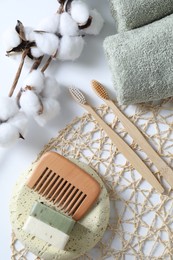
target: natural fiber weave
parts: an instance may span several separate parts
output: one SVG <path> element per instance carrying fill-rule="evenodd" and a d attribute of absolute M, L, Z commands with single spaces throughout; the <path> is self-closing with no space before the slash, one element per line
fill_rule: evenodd
<path fill-rule="evenodd" d="M 60 132 L 59 136 L 51 140 L 49 144 L 45 147 L 39 156 L 46 151 L 53 149 L 67 157 L 74 157 L 88 164 L 96 170 L 104 182 L 108 190 L 111 203 L 111 211 L 109 224 L 104 236 L 95 248 L 80 258 L 81 260 L 94 259 L 106 259 L 110 260 L 117 259 L 124 259 L 128 260 L 139 259 L 151 260 L 152 259 L 157 259 L 171 260 L 173 253 L 173 193 L 170 188 L 161 177 L 157 174 L 159 179 L 166 189 L 166 195 L 160 195 L 144 180 L 140 176 L 117 150 L 105 133 L 99 127 L 93 118 L 86 114 L 81 117 L 74 119 L 73 122 Z M 170 99 L 158 104 L 150 104 L 138 106 L 130 106 L 122 108 L 130 118 L 143 132 L 149 141 L 163 158 L 173 167 L 173 101 Z M 151 162 L 135 143 L 131 140 L 117 119 L 106 106 L 101 106 L 97 110 L 100 115 L 134 148 L 155 173 L 156 171 Z M 20 246 L 13 235 L 12 252 L 12 259 L 28 259 L 26 250 Z"/>

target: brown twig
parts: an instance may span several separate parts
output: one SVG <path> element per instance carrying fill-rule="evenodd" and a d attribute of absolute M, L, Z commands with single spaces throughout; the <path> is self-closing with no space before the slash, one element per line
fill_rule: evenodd
<path fill-rule="evenodd" d="M 19 103 L 22 93 L 22 89 L 21 87 L 16 97 L 16 101 L 18 105 L 19 109 L 20 107 L 20 101 Z"/>
<path fill-rule="evenodd" d="M 36 59 L 31 68 L 30 71 L 31 73 L 33 70 L 37 70 L 39 66 L 40 65 L 42 60 L 44 56 L 39 57 L 38 59 Z M 16 100 L 19 107 L 20 107 L 19 101 L 22 94 L 22 89 L 21 87 L 16 97 Z"/>
<path fill-rule="evenodd" d="M 29 49 L 25 49 L 27 50 L 23 51 L 22 56 L 22 58 L 16 74 L 14 81 L 11 88 L 8 96 L 11 97 L 13 94 L 19 80 L 23 67 L 25 60 L 26 57 L 29 51 Z"/>
<path fill-rule="evenodd" d="M 52 61 L 53 57 L 51 55 L 47 60 L 45 64 L 41 70 L 41 72 L 43 72 L 44 73 Z"/>
<path fill-rule="evenodd" d="M 39 57 L 38 59 L 36 59 L 31 68 L 30 71 L 31 73 L 33 70 L 37 70 L 39 66 L 40 65 L 42 60 L 44 56 Z"/>

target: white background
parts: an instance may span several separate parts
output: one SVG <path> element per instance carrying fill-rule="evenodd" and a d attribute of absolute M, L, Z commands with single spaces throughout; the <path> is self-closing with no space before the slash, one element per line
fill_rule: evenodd
<path fill-rule="evenodd" d="M 9 202 L 13 187 L 18 177 L 31 163 L 46 143 L 48 143 L 49 139 L 56 136 L 59 130 L 63 128 L 76 116 L 81 115 L 84 111 L 71 98 L 68 92 L 68 87 L 73 86 L 78 87 L 86 93 L 91 104 L 95 106 L 100 103 L 99 99 L 94 95 L 90 87 L 90 80 L 96 79 L 104 84 L 113 92 L 113 87 L 111 81 L 111 76 L 105 58 L 102 45 L 105 37 L 115 33 L 115 26 L 108 7 L 108 1 L 102 0 L 87 0 L 90 6 L 99 10 L 105 21 L 104 28 L 99 36 L 87 36 L 85 39 L 86 42 L 84 50 L 80 58 L 74 62 L 56 62 L 48 69 L 47 74 L 54 76 L 63 85 L 60 99 L 61 107 L 61 114 L 55 119 L 45 128 L 41 128 L 32 121 L 30 122 L 27 137 L 25 141 L 20 140 L 18 143 L 8 150 L 0 149 L 0 236 L 0 260 L 9 260 L 11 257 L 10 247 L 11 239 L 11 229 L 9 215 Z M 5 49 L 2 43 L 2 36 L 7 27 L 15 26 L 17 19 L 21 20 L 26 25 L 35 27 L 40 19 L 50 14 L 54 13 L 57 9 L 57 4 L 56 0 L 31 0 L 27 1 L 19 0 L 1 0 L 0 3 L 0 96 L 7 95 L 13 80 L 18 64 L 5 56 Z M 23 72 L 21 79 L 27 74 L 27 68 Z"/>

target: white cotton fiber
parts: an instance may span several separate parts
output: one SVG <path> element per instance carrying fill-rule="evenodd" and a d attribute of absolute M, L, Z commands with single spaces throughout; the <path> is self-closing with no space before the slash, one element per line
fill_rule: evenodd
<path fill-rule="evenodd" d="M 13 126 L 7 123 L 2 123 L 4 124 L 0 124 L 0 146 L 3 147 L 7 147 L 13 144 L 19 137 L 19 133 L 16 127 Z"/>
<path fill-rule="evenodd" d="M 94 9 L 90 11 L 90 16 L 92 17 L 92 21 L 91 25 L 87 28 L 83 30 L 82 31 L 87 34 L 96 35 L 98 35 L 100 32 L 103 26 L 104 22 L 103 18 L 102 17 L 99 12 L 95 9 Z"/>
<path fill-rule="evenodd" d="M 59 30 L 60 14 L 56 13 L 57 14 L 54 14 L 50 16 L 45 18 L 41 21 L 40 22 L 36 28 L 36 30 L 39 30 L 52 33 L 58 33 L 59 31 Z"/>
<path fill-rule="evenodd" d="M 64 60 L 73 60 L 77 59 L 81 55 L 84 45 L 84 40 L 81 36 L 71 37 L 67 36 L 63 36 L 60 42 L 60 45 L 59 50 L 57 54 L 57 59 Z"/>
<path fill-rule="evenodd" d="M 78 24 L 82 24 L 86 23 L 89 17 L 89 8 L 87 4 L 82 1 L 78 0 L 74 1 L 73 1 L 71 5 L 71 11 L 70 9 L 71 16 Z"/>
<path fill-rule="evenodd" d="M 20 101 L 20 105 L 22 110 L 28 115 L 36 115 L 41 109 L 41 105 L 39 97 L 32 91 L 28 90 L 26 91 L 24 91 L 21 96 Z"/>
<path fill-rule="evenodd" d="M 6 50 L 9 51 L 15 47 L 17 47 L 21 42 L 21 40 L 16 30 L 14 29 L 10 29 L 12 28 L 8 29 L 4 34 L 4 37 L 3 37 Z"/>
<path fill-rule="evenodd" d="M 58 101 L 54 99 L 49 98 L 46 98 L 42 99 L 42 100 L 44 108 L 43 114 L 40 115 L 36 115 L 34 118 L 37 123 L 41 126 L 44 126 L 48 121 L 52 119 L 58 114 L 60 110 L 60 106 Z"/>
<path fill-rule="evenodd" d="M 41 96 L 47 98 L 57 98 L 60 93 L 60 87 L 58 83 L 55 79 L 50 77 L 46 77 L 45 80 L 44 88 L 43 89 L 41 93 Z"/>
<path fill-rule="evenodd" d="M 67 12 L 65 12 L 61 14 L 60 19 L 60 24 L 59 31 L 62 36 L 65 35 L 73 36 L 78 35 L 78 26 L 77 24 Z"/>
<path fill-rule="evenodd" d="M 45 77 L 44 78 L 44 74 L 39 70 L 34 70 L 30 73 L 29 73 L 23 83 L 23 88 L 24 90 L 26 86 L 29 86 L 33 88 L 33 89 L 36 93 L 40 93 L 43 90 Z"/>
<path fill-rule="evenodd" d="M 12 117 L 17 113 L 18 113 L 19 110 L 17 104 L 12 98 L 8 97 L 1 97 L 0 100 L 0 121 L 5 121 Z"/>
<path fill-rule="evenodd" d="M 33 28 L 29 27 L 24 27 L 24 31 L 26 40 L 32 42 L 34 42 L 35 38 L 34 40 L 34 35 Z"/>
<path fill-rule="evenodd" d="M 29 50 L 31 50 L 31 53 L 34 58 L 38 58 L 44 55 L 44 53 L 37 47 L 33 47 Z"/>
<path fill-rule="evenodd" d="M 56 52 L 59 46 L 59 39 L 55 34 L 49 33 L 40 32 L 36 32 L 34 33 L 35 37 L 35 41 L 38 48 L 45 54 L 50 55 L 54 55 Z"/>
<path fill-rule="evenodd" d="M 20 111 L 19 113 L 18 113 L 8 121 L 8 123 L 17 128 L 19 133 L 22 134 L 23 138 L 26 134 L 26 132 L 28 124 L 28 119 L 26 115 L 24 115 L 26 114 Z"/>

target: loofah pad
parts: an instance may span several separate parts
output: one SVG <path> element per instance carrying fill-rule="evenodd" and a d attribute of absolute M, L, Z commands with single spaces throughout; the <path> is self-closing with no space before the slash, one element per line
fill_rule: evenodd
<path fill-rule="evenodd" d="M 160 175 L 149 159 L 128 135 L 120 123 L 117 118 L 107 106 L 100 106 L 97 111 L 111 126 L 114 130 L 120 134 L 143 159 L 157 176 L 162 184 L 165 188 L 165 195 L 158 194 L 132 167 L 123 156 L 117 150 L 103 130 L 101 130 L 94 119 L 87 114 L 76 118 L 60 132 L 58 136 L 51 140 L 44 148 L 40 155 L 52 149 L 69 158 L 75 155 L 76 159 L 89 165 L 97 172 L 106 186 L 108 191 L 111 205 L 109 224 L 103 237 L 96 246 L 78 259 L 83 260 L 125 259 L 132 260 L 136 259 L 155 260 L 161 259 L 172 260 L 173 236 L 173 220 L 172 216 L 173 210 L 173 192 Z M 141 129 L 147 139 L 163 159 L 173 168 L 173 127 L 173 99 L 168 99 L 158 103 L 149 103 L 144 105 L 136 106 L 121 107 L 132 121 Z M 20 259 L 24 260 L 37 259 L 30 256 L 28 250 L 20 245 L 17 239 L 13 235 L 12 248 L 12 260 Z"/>

